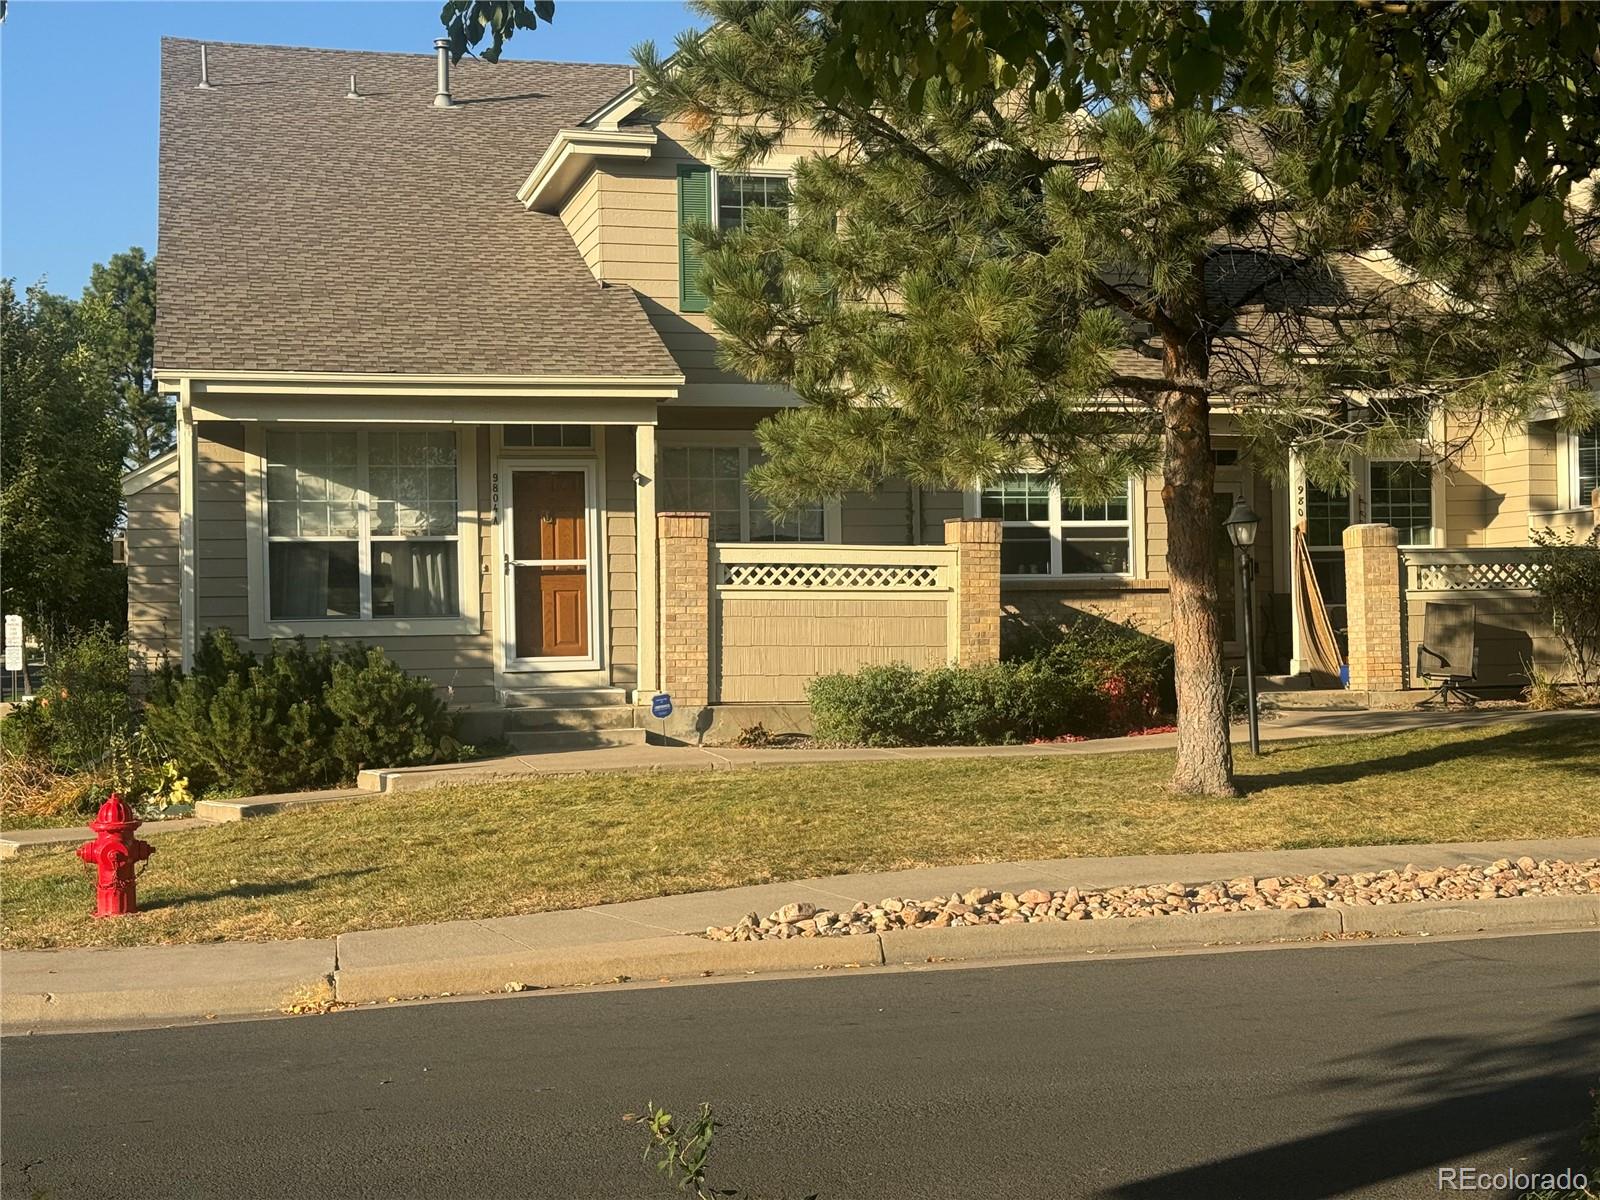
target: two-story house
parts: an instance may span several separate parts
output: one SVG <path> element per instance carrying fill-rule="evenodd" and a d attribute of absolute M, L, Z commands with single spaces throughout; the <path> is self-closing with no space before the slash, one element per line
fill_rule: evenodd
<path fill-rule="evenodd" d="M 157 377 L 178 401 L 178 447 L 127 480 L 131 639 L 138 655 L 188 661 L 205 630 L 224 626 L 255 648 L 295 634 L 368 641 L 482 715 L 516 704 L 556 714 L 524 730 L 637 725 L 638 702 L 669 689 L 689 706 L 797 702 L 814 675 L 877 661 L 941 662 L 963 656 L 960 517 L 998 521 L 998 611 L 1044 620 L 1091 612 L 1161 632 L 1167 609 L 1160 479 L 1131 479 L 1125 497 L 1090 505 L 1025 476 L 968 495 L 901 485 L 830 500 L 778 521 L 744 483 L 760 453 L 753 426 L 793 397 L 721 372 L 685 220 L 738 224 L 751 210 L 785 205 L 791 161 L 817 148 L 797 141 L 749 175 L 724 175 L 686 150 L 683 130 L 648 118 L 626 66 L 510 61 L 446 66 L 440 57 L 212 44 L 202 73 L 200 43 L 168 39 L 162 49 Z M 1581 509 L 1600 480 L 1600 438 L 1559 434 L 1551 420 L 1481 443 L 1449 473 L 1408 460 L 1362 463 L 1350 497 L 1270 484 L 1242 462 L 1229 418 L 1216 418 L 1218 521 L 1240 495 L 1261 515 L 1258 652 L 1275 671 L 1304 665 L 1292 529 L 1301 526 L 1336 625 L 1343 588 L 1342 530 L 1356 521 L 1393 523 L 1408 548 L 1523 547 L 1545 511 Z M 1227 649 L 1241 651 L 1243 604 L 1232 569 L 1223 571 Z"/>

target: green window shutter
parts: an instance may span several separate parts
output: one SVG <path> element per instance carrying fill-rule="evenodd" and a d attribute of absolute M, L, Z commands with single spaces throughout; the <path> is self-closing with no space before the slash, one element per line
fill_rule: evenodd
<path fill-rule="evenodd" d="M 692 222 L 711 224 L 711 169 L 702 165 L 681 164 L 677 168 L 679 229 L 680 312 L 703 313 L 708 309 L 708 297 L 698 281 L 703 263 L 697 247 L 684 231 L 684 226 Z"/>

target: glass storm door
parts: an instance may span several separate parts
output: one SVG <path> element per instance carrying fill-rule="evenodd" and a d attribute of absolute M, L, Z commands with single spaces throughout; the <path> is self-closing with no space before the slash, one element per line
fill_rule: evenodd
<path fill-rule="evenodd" d="M 590 524 L 588 518 L 588 474 L 584 469 L 512 469 L 508 516 L 506 569 L 508 576 L 509 660 L 524 662 L 549 659 L 589 659 L 591 652 Z"/>

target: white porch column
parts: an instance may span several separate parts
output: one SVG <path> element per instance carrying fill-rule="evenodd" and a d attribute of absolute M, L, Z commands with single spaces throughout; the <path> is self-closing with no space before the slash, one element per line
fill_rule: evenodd
<path fill-rule="evenodd" d="M 658 542 L 656 486 L 656 430 L 654 425 L 639 424 L 635 428 L 635 454 L 638 616 L 638 693 L 648 696 L 658 690 L 660 677 Z"/>
<path fill-rule="evenodd" d="M 180 604 L 180 655 L 182 668 L 186 671 L 192 669 L 197 639 L 196 489 L 196 434 L 192 411 L 190 381 L 185 377 L 179 381 L 177 405 L 177 445 L 179 466 Z"/>
<path fill-rule="evenodd" d="M 1307 520 L 1307 484 L 1300 456 L 1291 449 L 1288 467 L 1288 528 L 1287 551 L 1289 570 L 1287 579 L 1291 601 L 1291 625 L 1292 645 L 1290 675 L 1299 675 L 1309 667 L 1302 642 L 1303 606 L 1300 578 L 1301 564 L 1295 550 L 1295 531 L 1305 529 Z"/>

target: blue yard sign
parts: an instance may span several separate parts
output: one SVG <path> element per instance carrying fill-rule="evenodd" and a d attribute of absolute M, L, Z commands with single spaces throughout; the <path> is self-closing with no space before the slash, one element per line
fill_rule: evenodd
<path fill-rule="evenodd" d="M 654 696 L 651 703 L 651 710 L 652 716 L 663 720 L 671 715 L 673 707 L 671 698 L 669 694 L 662 693 Z"/>

